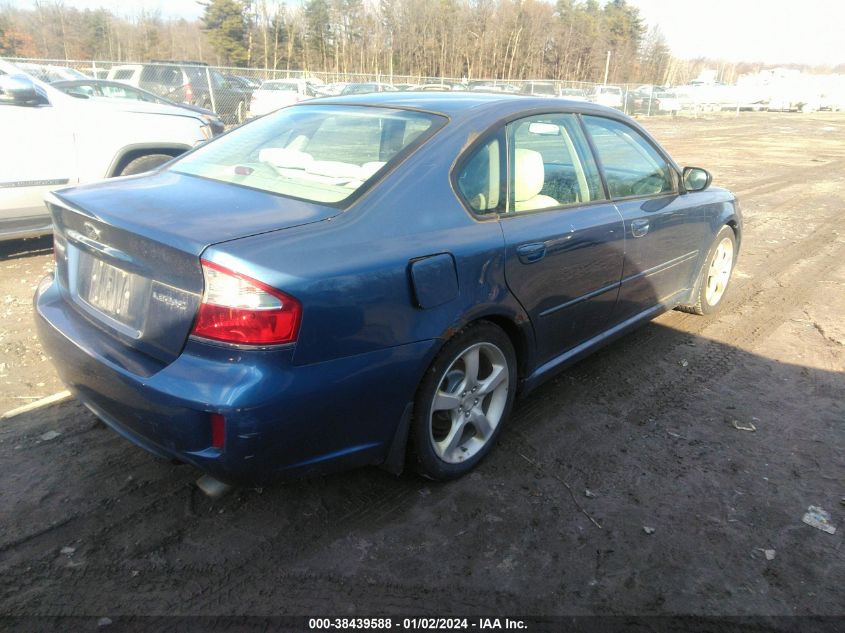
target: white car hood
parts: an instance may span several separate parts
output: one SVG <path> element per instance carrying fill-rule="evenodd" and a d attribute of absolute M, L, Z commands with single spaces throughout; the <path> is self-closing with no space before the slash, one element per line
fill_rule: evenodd
<path fill-rule="evenodd" d="M 199 115 L 183 108 L 176 106 L 131 100 L 124 100 L 105 98 L 94 98 L 85 99 L 76 99 L 79 103 L 79 107 L 85 107 L 89 106 L 99 108 L 104 108 L 112 112 L 116 111 L 133 113 L 148 114 L 159 114 L 179 116 L 193 118 L 202 121 Z"/>

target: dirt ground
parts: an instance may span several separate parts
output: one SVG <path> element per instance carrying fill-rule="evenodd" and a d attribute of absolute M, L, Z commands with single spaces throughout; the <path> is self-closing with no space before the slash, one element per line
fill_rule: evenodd
<path fill-rule="evenodd" d="M 214 502 L 195 489 L 196 471 L 154 459 L 97 422 L 82 406 L 70 400 L 0 422 L 0 615 L 208 615 L 545 614 L 845 615 L 845 137 L 845 114 L 746 114 L 685 120 L 646 120 L 645 124 L 681 163 L 711 168 L 716 183 L 739 194 L 746 220 L 742 254 L 722 313 L 710 318 L 672 312 L 589 358 L 519 402 L 497 450 L 468 478 L 441 486 L 408 474 L 397 478 L 375 468 L 255 490 L 241 490 Z M 0 412 L 62 389 L 31 327 L 31 297 L 38 279 L 51 267 L 50 241 L 4 244 L 0 261 Z M 832 535 L 801 523 L 809 505 L 826 508 L 838 530 Z"/>

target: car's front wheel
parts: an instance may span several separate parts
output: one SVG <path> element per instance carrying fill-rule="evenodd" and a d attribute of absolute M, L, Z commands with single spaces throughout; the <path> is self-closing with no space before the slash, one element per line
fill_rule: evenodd
<path fill-rule="evenodd" d="M 702 315 L 716 312 L 719 308 L 731 279 L 732 274 L 736 259 L 736 238 L 733 229 L 726 225 L 721 228 L 712 245 L 704 262 L 696 287 L 695 293 L 693 297 L 694 303 L 678 306 L 681 310 L 692 313 Z"/>
<path fill-rule="evenodd" d="M 447 480 L 462 476 L 476 466 L 492 448 L 512 407 L 517 381 L 516 355 L 510 339 L 499 327 L 483 320 L 469 326 L 446 343 L 427 371 L 416 396 L 412 441 L 419 473 L 432 479 Z"/>

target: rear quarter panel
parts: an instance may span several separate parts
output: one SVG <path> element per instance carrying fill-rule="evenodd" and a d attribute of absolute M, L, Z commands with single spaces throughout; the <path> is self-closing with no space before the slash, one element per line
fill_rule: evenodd
<path fill-rule="evenodd" d="M 468 321 L 495 313 L 527 326 L 527 318 L 506 287 L 504 277 L 504 240 L 496 218 L 480 221 L 470 216 L 452 191 L 448 177 L 453 160 L 467 142 L 467 131 L 445 128 L 347 210 L 331 219 L 314 224 L 260 235 L 210 247 L 203 256 L 226 266 L 244 271 L 298 298 L 303 306 L 303 319 L 293 363 L 306 364 L 424 340 L 445 338 Z M 455 298 L 426 310 L 418 306 L 410 282 L 410 264 L 413 260 L 446 252 L 454 257 L 458 279 L 458 292 Z"/>

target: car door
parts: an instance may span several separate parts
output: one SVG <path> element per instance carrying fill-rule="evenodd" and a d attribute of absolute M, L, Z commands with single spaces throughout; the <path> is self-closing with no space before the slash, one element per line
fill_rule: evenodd
<path fill-rule="evenodd" d="M 614 322 L 623 321 L 659 303 L 672 304 L 679 294 L 689 287 L 705 236 L 704 211 L 690 196 L 679 193 L 677 173 L 666 158 L 644 135 L 628 124 L 614 119 L 591 115 L 583 117 L 587 131 L 595 147 L 611 198 L 623 217 L 625 238 L 624 263 L 620 293 L 613 317 Z"/>
<path fill-rule="evenodd" d="M 623 224 L 618 210 L 606 198 L 598 170 L 576 115 L 566 112 L 519 119 L 508 124 L 500 138 L 494 140 L 501 156 L 503 146 L 507 145 L 507 196 L 495 200 L 505 243 L 505 275 L 509 287 L 530 316 L 535 332 L 539 362 L 544 362 L 598 334 L 605 328 L 615 303 L 622 268 Z M 480 195 L 487 205 L 499 194 L 487 195 L 482 191 Z M 488 157 L 496 153 L 490 148 Z"/>
<path fill-rule="evenodd" d="M 48 226 L 50 221 L 43 199 L 46 192 L 77 181 L 77 161 L 71 117 L 67 116 L 65 105 L 75 99 L 33 82 L 36 98 L 24 101 L 5 98 L 0 87 L 0 136 L 3 140 L 3 148 L 0 152 L 0 220 L 3 232 L 15 233 Z M 4 81 L 18 80 L 18 77 L 1 76 Z M 23 76 L 20 81 L 31 81 Z"/>

